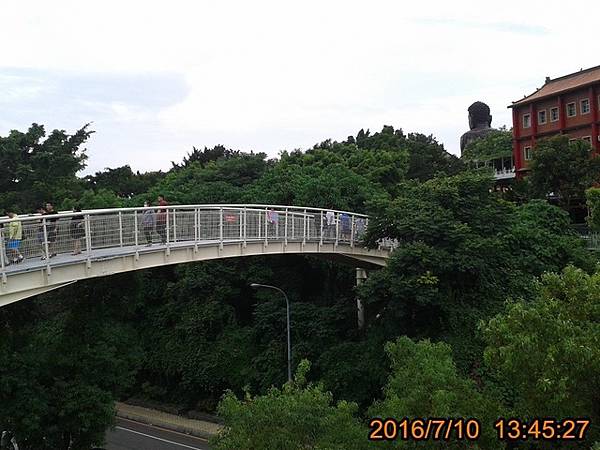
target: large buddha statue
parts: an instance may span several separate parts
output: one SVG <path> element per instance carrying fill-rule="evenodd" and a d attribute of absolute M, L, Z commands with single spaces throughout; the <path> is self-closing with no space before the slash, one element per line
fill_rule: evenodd
<path fill-rule="evenodd" d="M 495 131 L 491 126 L 492 117 L 490 113 L 490 109 L 488 105 L 482 102 L 478 101 L 468 107 L 468 114 L 470 131 L 468 131 L 461 136 L 460 143 L 461 155 L 466 147 L 472 142 L 476 140 L 484 137 L 491 132 Z"/>

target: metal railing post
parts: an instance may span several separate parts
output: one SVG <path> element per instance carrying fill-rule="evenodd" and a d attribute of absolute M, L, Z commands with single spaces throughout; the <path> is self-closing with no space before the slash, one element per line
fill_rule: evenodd
<path fill-rule="evenodd" d="M 90 218 L 89 214 L 86 214 L 84 219 L 85 231 L 86 248 L 87 258 L 87 263 L 88 269 L 91 265 L 91 258 L 92 248 L 91 233 Z"/>
<path fill-rule="evenodd" d="M 137 252 L 137 249 L 139 241 L 138 219 L 137 211 L 134 211 L 134 242 Z"/>
<path fill-rule="evenodd" d="M 5 285 L 7 282 L 7 278 L 5 268 L 5 247 L 3 233 L 4 229 L 0 228 L 0 266 L 2 273 L 2 281 Z"/>
<path fill-rule="evenodd" d="M 50 275 L 51 273 L 51 269 L 49 259 L 50 261 L 50 257 L 48 241 L 47 223 L 45 217 L 42 222 L 44 238 L 44 248 L 47 271 L 47 274 Z"/>
<path fill-rule="evenodd" d="M 355 226 L 355 217 L 356 216 L 352 215 L 351 227 L 350 244 L 351 248 L 355 247 L 354 246 L 354 242 Z"/>
<path fill-rule="evenodd" d="M 243 239 L 243 209 L 239 209 L 238 213 L 239 229 L 239 238 L 241 242 Z"/>
<path fill-rule="evenodd" d="M 265 230 L 265 243 L 264 241 L 265 246 L 268 245 L 268 223 L 269 219 L 268 208 L 266 208 L 265 211 L 265 224 L 264 222 Z"/>
<path fill-rule="evenodd" d="M 324 226 L 323 215 L 323 211 L 320 211 L 320 234 L 319 245 L 322 246 L 323 244 L 323 232 Z"/>
<path fill-rule="evenodd" d="M 222 206 L 219 210 L 219 245 L 220 249 L 223 249 L 223 210 Z"/>
<path fill-rule="evenodd" d="M 194 250 L 198 252 L 199 231 L 199 208 L 195 208 L 194 211 Z"/>
<path fill-rule="evenodd" d="M 169 211 L 167 208 L 166 213 L 166 244 L 167 248 L 169 247 L 170 239 L 170 218 Z"/>
<path fill-rule="evenodd" d="M 243 214 L 243 244 L 245 248 L 247 244 L 247 209 L 248 208 L 244 207 Z"/>
<path fill-rule="evenodd" d="M 198 241 L 199 243 L 202 239 L 201 234 L 202 231 L 201 224 L 202 215 L 201 214 L 201 208 L 198 208 Z"/>
<path fill-rule="evenodd" d="M 261 217 L 262 211 L 258 210 L 257 213 L 258 218 L 257 219 L 257 238 L 260 239 L 261 239 L 262 235 L 262 221 Z"/>
<path fill-rule="evenodd" d="M 339 241 L 339 236 L 340 226 L 339 228 L 340 222 L 340 216 L 339 211 L 334 217 L 336 221 L 336 229 L 335 246 L 337 246 Z"/>
<path fill-rule="evenodd" d="M 296 213 L 292 212 L 291 229 L 291 239 L 293 240 L 295 237 L 295 214 Z"/>
<path fill-rule="evenodd" d="M 173 213 L 173 242 L 177 242 L 177 234 L 176 215 L 176 211 L 174 208 Z"/>
<path fill-rule="evenodd" d="M 286 208 L 285 211 L 285 221 L 284 240 L 284 245 L 288 246 L 287 245 L 288 241 L 288 208 Z"/>
<path fill-rule="evenodd" d="M 303 230 L 303 238 L 302 245 L 305 245 L 306 243 L 307 229 L 307 219 L 306 208 L 304 211 Z"/>
<path fill-rule="evenodd" d="M 123 230 L 122 213 L 120 210 L 118 214 L 119 226 L 119 246 L 122 247 L 123 247 Z"/>

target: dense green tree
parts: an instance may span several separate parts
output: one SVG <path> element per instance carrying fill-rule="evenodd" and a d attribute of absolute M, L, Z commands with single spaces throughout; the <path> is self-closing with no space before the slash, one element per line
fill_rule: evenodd
<path fill-rule="evenodd" d="M 586 203 L 590 214 L 587 219 L 588 224 L 593 231 L 596 232 L 600 231 L 600 188 L 594 187 L 588 189 L 585 191 L 586 199 Z"/>
<path fill-rule="evenodd" d="M 72 197 L 74 192 L 81 191 L 81 183 L 76 177 L 76 173 L 83 169 L 87 158 L 83 145 L 93 132 L 86 125 L 71 135 L 62 130 L 55 130 L 46 137 L 46 131 L 42 125 L 34 124 L 25 133 L 14 130 L 6 137 L 0 137 L 0 195 L 0 205 L 5 209 L 13 209 L 17 211 L 32 212 L 45 201 L 60 202 L 63 198 Z"/>
<path fill-rule="evenodd" d="M 381 445 L 382 448 L 448 448 L 465 449 L 470 448 L 493 449 L 504 448 L 495 437 L 491 424 L 501 411 L 499 404 L 489 399 L 478 390 L 474 382 L 461 376 L 456 369 L 452 356 L 452 350 L 447 344 L 441 343 L 434 344 L 427 340 L 414 342 L 405 336 L 386 345 L 386 352 L 391 362 L 391 375 L 384 389 L 384 398 L 373 405 L 369 411 L 369 416 L 385 418 L 461 418 L 466 419 L 477 418 L 481 423 L 481 437 L 475 442 L 453 438 L 446 443 L 431 439 L 418 443 L 413 440 L 404 441 L 400 439 L 386 445 Z"/>
<path fill-rule="evenodd" d="M 88 187 L 95 191 L 102 190 L 107 190 L 112 191 L 119 197 L 126 198 L 145 193 L 160 181 L 165 175 L 162 171 L 141 173 L 138 171 L 134 173 L 128 165 L 113 169 L 107 168 L 103 171 L 97 172 L 93 175 L 87 175 L 84 179 L 87 183 Z"/>
<path fill-rule="evenodd" d="M 62 210 L 72 210 L 77 207 L 85 209 L 119 208 L 124 206 L 124 199 L 120 197 L 112 190 L 102 188 L 95 191 L 90 189 L 83 191 L 78 200 L 71 197 L 65 198 L 59 203 L 59 208 Z"/>
<path fill-rule="evenodd" d="M 251 154 L 245 153 L 229 158 L 222 158 L 208 161 L 204 164 L 194 161 L 181 168 L 170 171 L 167 176 L 145 194 L 134 197 L 130 202 L 133 205 L 140 205 L 146 199 L 155 200 L 158 194 L 164 194 L 169 202 L 175 204 L 232 203 L 241 203 L 244 195 L 249 186 L 263 175 L 269 166 L 265 153 Z"/>
<path fill-rule="evenodd" d="M 349 169 L 388 190 L 405 177 L 408 167 L 408 154 L 405 148 L 399 145 L 400 139 L 394 132 L 392 127 L 384 127 L 384 131 L 362 139 L 350 139 L 342 143 L 326 141 L 306 152 L 306 162 L 311 165 L 313 157 L 321 161 L 327 161 L 326 157 L 335 157 Z"/>
<path fill-rule="evenodd" d="M 409 133 L 403 145 L 407 148 L 410 157 L 408 170 L 406 175 L 408 179 L 415 179 L 420 181 L 424 181 L 442 175 L 452 176 L 457 174 L 464 170 L 464 165 L 462 161 L 454 155 L 447 152 L 441 144 L 431 135 L 427 136 L 419 133 Z"/>
<path fill-rule="evenodd" d="M 243 154 L 238 150 L 234 150 L 228 149 L 221 145 L 217 145 L 211 149 L 206 147 L 202 150 L 194 146 L 192 151 L 185 156 L 181 164 L 176 163 L 172 163 L 174 169 L 178 169 L 187 167 L 194 163 L 197 163 L 203 167 L 209 162 L 239 157 Z"/>
<path fill-rule="evenodd" d="M 141 336 L 145 354 L 138 383 L 144 385 L 142 394 L 160 393 L 154 400 L 180 404 L 188 408 L 196 408 L 199 401 L 205 409 L 213 409 L 224 388 L 240 389 L 247 384 L 252 384 L 252 358 L 254 354 L 251 330 L 238 326 L 234 305 L 236 300 L 241 310 L 246 302 L 243 298 L 243 292 L 251 292 L 244 280 L 240 278 L 235 266 L 216 263 L 205 263 L 174 268 L 157 269 L 143 275 L 146 295 L 146 303 Z"/>
<path fill-rule="evenodd" d="M 462 159 L 467 162 L 474 162 L 483 163 L 500 158 L 511 158 L 512 154 L 512 132 L 504 127 L 470 143 L 463 152 Z"/>
<path fill-rule="evenodd" d="M 314 207 L 331 208 L 361 212 L 365 212 L 365 204 L 376 198 L 387 197 L 385 191 L 377 185 L 373 185 L 368 179 L 358 174 L 340 162 L 333 164 L 315 161 L 314 154 L 306 157 L 293 154 L 289 156 L 282 155 L 282 161 L 266 173 L 244 196 L 249 201 L 261 203 L 288 205 L 305 205 Z M 322 155 L 328 158 L 332 155 Z"/>
<path fill-rule="evenodd" d="M 48 294 L 37 300 L 31 300 L 29 305 L 16 305 L 0 310 L 0 388 L 0 429 L 13 432 L 22 450 L 49 450 L 60 449 L 87 450 L 94 444 L 102 444 L 107 427 L 114 423 L 114 402 L 133 385 L 141 354 L 133 324 L 124 320 L 139 294 L 139 286 L 124 277 L 110 282 L 97 281 L 85 283 L 77 289 L 70 287 Z M 118 304 L 110 307 L 115 300 Z"/>
<path fill-rule="evenodd" d="M 309 367 L 308 361 L 303 360 L 300 364 L 294 381 L 286 384 L 282 389 L 272 388 L 264 395 L 252 397 L 248 394 L 244 400 L 238 400 L 231 391 L 225 395 L 219 407 L 219 413 L 225 420 L 227 425 L 223 433 L 213 440 L 215 449 L 230 449 L 249 450 L 253 449 L 274 450 L 326 449 L 331 450 L 362 450 L 369 447 L 367 439 L 367 431 L 354 416 L 357 411 L 357 405 L 343 401 L 333 404 L 332 396 L 319 385 L 307 384 L 306 377 Z"/>
<path fill-rule="evenodd" d="M 413 179 L 424 181 L 438 175 L 455 175 L 464 169 L 462 160 L 444 150 L 443 146 L 432 135 L 428 136 L 418 133 L 410 133 L 406 136 L 401 128 L 396 130 L 391 126 L 384 126 L 381 132 L 371 135 L 369 130 L 361 130 L 356 137 L 350 137 L 343 144 L 355 145 L 362 152 L 358 152 L 358 160 L 361 162 L 350 167 L 363 165 L 367 167 L 371 166 L 375 173 L 382 170 L 377 167 L 388 166 L 394 161 L 396 172 L 394 177 L 381 178 L 379 181 L 383 182 L 384 187 L 392 192 L 393 184 L 405 179 Z M 369 159 L 364 158 L 364 153 L 369 154 Z M 371 178 L 374 182 L 378 179 Z"/>
<path fill-rule="evenodd" d="M 333 393 L 336 399 L 353 400 L 363 411 L 372 404 L 373 400 L 381 396 L 381 389 L 384 385 L 389 372 L 389 369 L 383 358 L 384 350 L 384 344 L 378 336 L 371 334 L 364 339 L 345 339 L 337 344 L 325 346 L 321 351 L 316 366 L 318 378 L 323 382 L 325 388 Z"/>
<path fill-rule="evenodd" d="M 530 166 L 531 170 L 529 181 L 533 194 L 541 198 L 545 198 L 552 193 L 557 197 L 559 203 L 563 208 L 567 209 L 578 204 L 583 204 L 585 199 L 585 190 L 600 179 L 600 159 L 592 157 L 592 147 L 586 142 L 582 140 L 570 141 L 568 136 L 561 135 L 547 139 L 540 140 L 536 145 Z"/>
<path fill-rule="evenodd" d="M 516 417 L 529 418 L 550 416 L 559 418 L 574 417 L 589 417 L 593 425 L 600 420 L 600 321 L 600 272 L 590 275 L 571 266 L 565 269 L 562 274 L 547 274 L 542 277 L 537 294 L 532 301 L 514 301 L 507 304 L 504 311 L 481 325 L 486 343 L 485 364 L 515 390 L 509 413 Z M 597 428 L 592 427 L 588 443 L 600 437 Z"/>
<path fill-rule="evenodd" d="M 398 245 L 385 269 L 372 274 L 360 291 L 372 315 L 377 311 L 381 316 L 380 322 L 389 337 L 402 334 L 417 338 L 445 339 L 453 345 L 459 366 L 465 369 L 478 359 L 483 344 L 475 338 L 476 322 L 498 312 L 507 297 L 523 295 L 530 291 L 531 280 L 546 270 L 559 270 L 566 264 L 572 262 L 589 270 L 593 264 L 580 239 L 569 231 L 568 218 L 563 211 L 544 202 L 535 202 L 518 207 L 502 200 L 491 188 L 493 181 L 483 175 L 465 173 L 455 177 L 435 179 L 422 183 L 403 184 L 402 195 L 391 202 L 379 205 L 378 216 L 371 220 L 367 240 L 373 246 L 382 237 L 397 239 Z"/>
<path fill-rule="evenodd" d="M 182 266 L 175 269 L 156 270 L 144 276 L 145 308 L 140 325 L 146 355 L 138 381 L 143 388 L 142 394 L 164 402 L 175 402 L 187 408 L 213 409 L 225 388 L 240 394 L 245 386 L 264 393 L 271 385 L 280 385 L 286 378 L 286 312 L 284 299 L 268 291 L 255 291 L 248 286 L 253 282 L 275 282 L 289 293 L 292 304 L 292 334 L 294 361 L 307 357 L 317 359 L 325 349 L 342 341 L 355 327 L 352 305 L 352 269 L 297 257 L 290 257 L 236 259 L 227 264 L 217 261 Z"/>

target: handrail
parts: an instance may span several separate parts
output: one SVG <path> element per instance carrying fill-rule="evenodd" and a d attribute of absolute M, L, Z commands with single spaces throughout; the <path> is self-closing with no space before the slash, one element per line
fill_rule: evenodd
<path fill-rule="evenodd" d="M 362 240 L 368 224 L 368 215 L 330 209 L 279 205 L 239 204 L 207 204 L 203 205 L 179 205 L 98 209 L 59 213 L 51 215 L 31 215 L 0 219 L 0 270 L 5 283 L 6 275 L 29 267 L 44 268 L 49 276 L 53 266 L 59 263 L 54 257 L 71 253 L 75 256 L 83 252 L 89 264 L 95 257 L 115 255 L 120 252 L 134 252 L 137 256 L 146 247 L 165 248 L 167 257 L 174 246 L 189 245 L 197 249 L 199 244 L 213 245 L 217 243 L 222 251 L 224 243 L 242 242 L 245 247 L 248 241 L 261 241 L 266 246 L 271 242 L 279 242 L 286 246 L 291 242 L 327 244 L 345 244 L 353 247 Z M 23 236 L 21 240 L 8 239 L 12 222 L 20 222 Z M 18 265 L 37 258 L 45 261 L 41 263 Z M 60 258 L 61 265 L 74 259 L 70 258 Z"/>
<path fill-rule="evenodd" d="M 286 209 L 295 209 L 301 211 L 310 211 L 325 212 L 332 211 L 336 214 L 347 214 L 365 218 L 369 215 L 349 211 L 333 209 L 287 205 L 251 204 L 185 204 L 183 205 L 153 206 L 145 207 L 131 207 L 115 208 L 93 209 L 85 209 L 80 212 L 66 211 L 61 211 L 57 212 L 58 216 L 68 218 L 84 214 L 88 214 L 92 215 L 99 214 L 106 214 L 116 212 L 129 212 L 149 210 L 191 209 L 202 208 L 202 209 L 239 208 L 248 208 L 248 210 L 259 210 L 263 211 L 267 208 L 281 210 L 282 213 Z M 13 221 L 36 220 L 43 216 L 37 213 L 19 215 L 15 218 L 11 219 L 4 216 L 0 218 L 0 224 L 8 223 Z"/>

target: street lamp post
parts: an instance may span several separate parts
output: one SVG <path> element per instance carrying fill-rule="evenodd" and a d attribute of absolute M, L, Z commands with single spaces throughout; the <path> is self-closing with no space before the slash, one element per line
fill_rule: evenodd
<path fill-rule="evenodd" d="M 250 286 L 257 289 L 262 288 L 275 290 L 281 293 L 284 297 L 286 302 L 287 318 L 287 355 L 288 377 L 288 381 L 292 381 L 291 362 L 291 339 L 290 316 L 290 306 L 289 301 L 287 296 L 283 290 L 279 288 L 274 286 L 255 283 L 250 284 Z"/>

